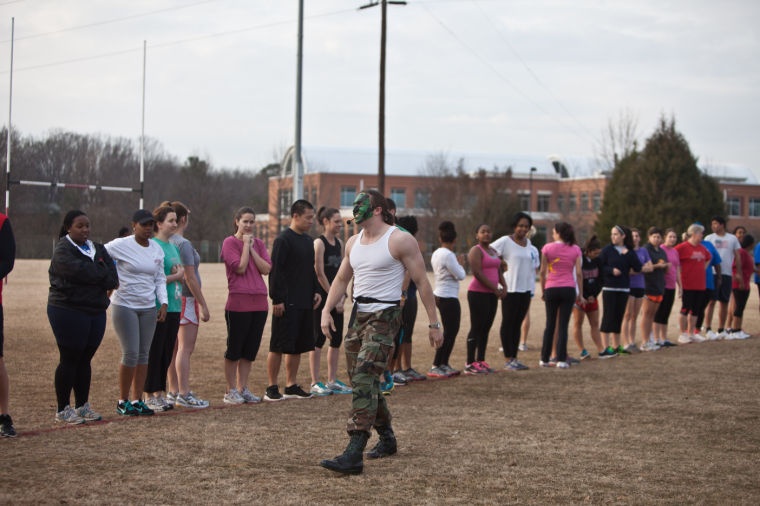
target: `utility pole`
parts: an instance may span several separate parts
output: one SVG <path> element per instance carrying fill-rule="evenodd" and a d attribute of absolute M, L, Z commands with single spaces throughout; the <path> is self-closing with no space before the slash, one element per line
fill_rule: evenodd
<path fill-rule="evenodd" d="M 301 150 L 301 117 L 302 95 L 302 72 L 303 50 L 303 12 L 304 0 L 299 0 L 298 25 L 297 60 L 296 93 L 296 116 L 293 169 L 293 201 L 303 198 L 303 168 Z"/>
<path fill-rule="evenodd" d="M 384 195 L 385 179 L 385 78 L 386 56 L 387 26 L 387 4 L 406 5 L 408 2 L 401 0 L 375 0 L 358 8 L 360 10 L 381 5 L 381 40 L 380 63 L 379 105 L 378 136 L 378 191 Z"/>

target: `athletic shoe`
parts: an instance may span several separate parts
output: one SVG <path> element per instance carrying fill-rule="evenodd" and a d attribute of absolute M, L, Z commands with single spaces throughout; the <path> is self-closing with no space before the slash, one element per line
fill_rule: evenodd
<path fill-rule="evenodd" d="M 85 404 L 76 409 L 77 414 L 81 417 L 86 421 L 98 421 L 102 419 L 101 415 L 93 411 L 90 407 L 89 402 L 85 402 Z"/>
<path fill-rule="evenodd" d="M 450 376 L 457 376 L 461 374 L 461 371 L 455 369 L 448 364 L 444 364 L 440 366 L 438 366 L 442 369 Z"/>
<path fill-rule="evenodd" d="M 631 353 L 621 345 L 616 349 L 615 350 L 618 355 L 631 355 Z"/>
<path fill-rule="evenodd" d="M 568 362 L 560 361 L 558 363 L 557 361 L 556 368 L 559 369 L 566 369 L 570 368 L 570 364 Z"/>
<path fill-rule="evenodd" d="M 710 340 L 716 340 L 721 339 L 718 334 L 711 330 L 709 330 L 703 335 Z"/>
<path fill-rule="evenodd" d="M 14 438 L 18 436 L 15 429 L 10 415 L 6 414 L 4 415 L 0 415 L 0 437 Z"/>
<path fill-rule="evenodd" d="M 132 403 L 128 401 L 124 402 L 118 401 L 116 410 L 118 414 L 126 416 L 135 416 L 139 415 L 138 410 L 134 407 Z"/>
<path fill-rule="evenodd" d="M 741 330 L 732 333 L 733 338 L 742 340 L 747 339 L 751 337 L 752 336 L 748 334 Z"/>
<path fill-rule="evenodd" d="M 167 391 L 166 393 L 165 402 L 173 408 L 175 404 L 176 400 L 176 393 L 171 392 Z"/>
<path fill-rule="evenodd" d="M 517 360 L 518 359 L 513 359 L 512 361 L 516 366 L 518 371 L 519 370 L 528 370 L 529 368 L 530 367 Z"/>
<path fill-rule="evenodd" d="M 662 342 L 662 347 L 677 347 L 678 345 L 674 343 L 667 339 Z"/>
<path fill-rule="evenodd" d="M 641 350 L 633 343 L 628 345 L 625 348 L 628 352 L 632 354 L 635 353 L 641 353 Z"/>
<path fill-rule="evenodd" d="M 63 410 L 55 414 L 55 421 L 74 425 L 79 424 L 85 424 L 85 419 L 80 416 L 69 404 Z"/>
<path fill-rule="evenodd" d="M 717 336 L 715 340 L 723 339 L 727 339 L 730 334 L 731 336 L 732 332 L 732 331 L 727 329 L 722 332 L 719 333 L 715 336 Z"/>
<path fill-rule="evenodd" d="M 545 362 L 541 360 L 539 363 L 539 366 L 542 367 L 554 367 L 556 366 L 556 362 L 552 362 L 551 359 L 549 362 Z"/>
<path fill-rule="evenodd" d="M 321 382 L 317 382 L 319 383 L 311 384 L 310 391 L 311 395 L 318 396 L 324 396 L 331 395 L 332 391 L 328 388 Z M 287 391 L 286 387 L 286 393 L 285 397 L 288 398 Z"/>
<path fill-rule="evenodd" d="M 477 363 L 481 365 L 479 366 L 486 371 L 488 373 L 493 373 L 494 371 L 489 365 L 489 364 L 484 361 L 481 361 Z"/>
<path fill-rule="evenodd" d="M 647 342 L 642 345 L 641 349 L 644 353 L 645 352 L 657 351 L 660 347 L 654 343 L 650 342 Z"/>
<path fill-rule="evenodd" d="M 583 360 L 587 359 L 591 357 L 590 353 L 584 348 L 581 352 L 580 355 L 580 359 Z"/>
<path fill-rule="evenodd" d="M 447 372 L 439 366 L 438 367 L 434 366 L 433 366 L 427 374 L 428 377 L 437 378 L 442 378 L 447 377 L 449 376 Z"/>
<path fill-rule="evenodd" d="M 282 400 L 283 398 L 282 394 L 280 393 L 277 385 L 272 385 L 267 387 L 265 392 L 264 401 L 274 402 Z"/>
<path fill-rule="evenodd" d="M 256 404 L 262 401 L 261 397 L 257 396 L 249 391 L 248 387 L 244 387 L 243 391 L 238 393 L 243 399 L 247 403 Z"/>
<path fill-rule="evenodd" d="M 473 364 L 467 364 L 464 369 L 464 374 L 467 375 L 480 375 L 485 374 L 485 372 L 478 368 Z"/>
<path fill-rule="evenodd" d="M 692 340 L 688 333 L 681 333 L 678 338 L 678 342 L 682 344 L 688 344 L 692 342 Z"/>
<path fill-rule="evenodd" d="M 696 333 L 691 336 L 692 342 L 696 342 L 699 343 L 703 342 L 707 340 L 705 337 L 698 333 Z M 725 337 L 725 333 L 721 334 L 718 335 L 724 335 Z"/>
<path fill-rule="evenodd" d="M 147 406 L 141 399 L 137 401 L 133 401 L 132 404 L 137 411 L 139 415 L 154 415 L 154 410 Z"/>
<path fill-rule="evenodd" d="M 392 391 L 394 390 L 395 386 L 392 380 L 389 382 L 381 382 L 380 387 L 380 392 L 384 395 L 391 395 Z"/>
<path fill-rule="evenodd" d="M 197 399 L 191 391 L 187 395 L 183 395 L 179 393 L 176 396 L 175 405 L 183 407 L 197 409 L 203 409 L 208 407 L 208 402 Z"/>
<path fill-rule="evenodd" d="M 400 370 L 395 372 L 394 372 L 392 376 L 393 377 L 394 385 L 400 386 L 404 386 L 411 380 L 408 380 L 404 373 Z"/>
<path fill-rule="evenodd" d="M 159 399 L 158 397 L 151 396 L 144 402 L 147 407 L 151 409 L 155 412 L 162 412 L 166 410 L 163 403 Z"/>
<path fill-rule="evenodd" d="M 174 409 L 174 405 L 169 403 L 160 393 L 158 397 L 156 397 L 161 404 L 163 408 L 164 411 L 168 411 Z"/>
<path fill-rule="evenodd" d="M 403 371 L 404 374 L 406 378 L 411 380 L 412 381 L 421 381 L 426 379 L 425 375 L 421 374 L 414 369 L 413 368 L 409 368 L 409 369 Z"/>
<path fill-rule="evenodd" d="M 580 360 L 573 357 L 569 355 L 567 355 L 566 362 L 567 362 L 571 365 L 573 365 L 580 364 Z"/>
<path fill-rule="evenodd" d="M 193 397 L 203 408 L 207 407 L 211 404 L 208 400 L 204 400 L 200 399 L 196 396 L 192 390 L 190 390 L 188 394 L 189 395 Z"/>
<path fill-rule="evenodd" d="M 473 362 L 469 365 L 471 365 L 476 369 L 482 374 L 488 374 L 488 369 L 484 368 L 481 362 Z"/>
<path fill-rule="evenodd" d="M 552 367 L 556 366 L 557 362 L 557 361 L 556 357 L 551 357 L 549 361 L 552 365 Z"/>
<path fill-rule="evenodd" d="M 529 348 L 528 348 L 527 344 L 523 343 L 521 343 L 520 345 L 519 343 L 518 350 L 521 351 L 528 351 Z"/>
<path fill-rule="evenodd" d="M 283 396 L 284 399 L 304 399 L 311 398 L 313 394 L 305 392 L 299 385 L 295 384 L 290 386 L 286 386 Z"/>
<path fill-rule="evenodd" d="M 237 405 L 245 403 L 245 401 L 239 392 L 235 388 L 231 388 L 223 397 L 223 402 L 226 404 Z"/>
<path fill-rule="evenodd" d="M 503 368 L 505 370 L 512 371 L 516 371 L 520 370 L 515 363 L 515 360 L 510 360 L 505 363 L 505 364 Z"/>
<path fill-rule="evenodd" d="M 607 359 L 611 358 L 616 357 L 618 356 L 617 352 L 611 347 L 607 347 L 607 348 L 602 351 L 603 352 L 598 353 L 598 358 L 601 359 Z"/>
<path fill-rule="evenodd" d="M 327 386 L 333 393 L 338 394 L 348 394 L 352 393 L 352 389 L 347 385 L 339 380 L 334 381 L 336 382 L 327 382 Z"/>

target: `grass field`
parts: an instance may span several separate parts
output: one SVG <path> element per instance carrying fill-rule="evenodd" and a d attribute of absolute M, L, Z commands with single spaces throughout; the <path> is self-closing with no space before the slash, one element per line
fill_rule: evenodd
<path fill-rule="evenodd" d="M 53 375 L 59 357 L 45 312 L 48 282 L 46 261 L 20 260 L 3 291 L 5 318 L 5 360 L 11 379 L 11 410 L 20 438 L 0 441 L 0 503 L 234 503 L 304 504 L 579 503 L 760 504 L 760 339 L 710 342 L 604 361 L 590 360 L 569 370 L 539 369 L 537 350 L 544 323 L 543 306 L 538 300 L 531 307 L 530 351 L 520 354 L 531 371 L 431 381 L 396 389 L 389 399 L 400 449 L 396 457 L 366 462 L 363 476 L 339 477 L 317 466 L 320 459 L 340 454 L 346 443 L 345 424 L 351 396 L 343 396 L 229 407 L 224 405 L 223 353 L 226 339 L 223 312 L 227 282 L 222 264 L 202 264 L 201 274 L 213 319 L 202 326 L 192 364 L 191 389 L 212 403 L 208 410 L 193 411 L 180 409 L 151 417 L 124 419 L 115 414 L 119 345 L 110 323 L 101 347 L 93 361 L 92 405 L 107 421 L 78 427 L 56 427 Z M 419 371 L 428 368 L 433 355 L 426 338 L 427 319 L 421 308 L 414 338 L 414 365 Z M 270 335 L 267 323 L 261 351 L 251 373 L 251 389 L 261 396 L 266 385 L 264 364 Z M 464 301 L 462 325 L 451 363 L 462 367 L 470 314 Z M 760 333 L 757 294 L 753 290 L 745 317 L 745 330 Z M 491 333 L 487 361 L 499 366 L 498 315 Z M 308 362 L 303 360 L 298 381 L 308 386 Z M 672 337 L 676 337 L 675 319 L 671 317 Z"/>

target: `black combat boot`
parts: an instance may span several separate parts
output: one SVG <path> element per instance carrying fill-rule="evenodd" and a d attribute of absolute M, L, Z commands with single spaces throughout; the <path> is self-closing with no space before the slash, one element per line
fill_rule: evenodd
<path fill-rule="evenodd" d="M 320 465 L 330 470 L 345 474 L 360 474 L 363 469 L 363 453 L 369 438 L 369 433 L 364 431 L 350 431 L 351 438 L 348 445 L 342 454 L 330 460 L 321 460 Z"/>
<path fill-rule="evenodd" d="M 397 441 L 391 426 L 387 424 L 387 426 L 375 428 L 379 435 L 380 439 L 373 449 L 367 452 L 367 457 L 371 459 L 381 458 L 393 455 L 397 452 Z"/>

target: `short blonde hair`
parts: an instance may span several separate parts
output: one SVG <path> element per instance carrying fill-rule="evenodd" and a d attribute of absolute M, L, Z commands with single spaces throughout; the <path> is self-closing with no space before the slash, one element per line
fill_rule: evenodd
<path fill-rule="evenodd" d="M 700 224 L 695 223 L 691 225 L 690 225 L 687 230 L 687 238 L 693 237 L 692 236 L 696 233 L 703 233 L 704 231 L 704 226 Z"/>

